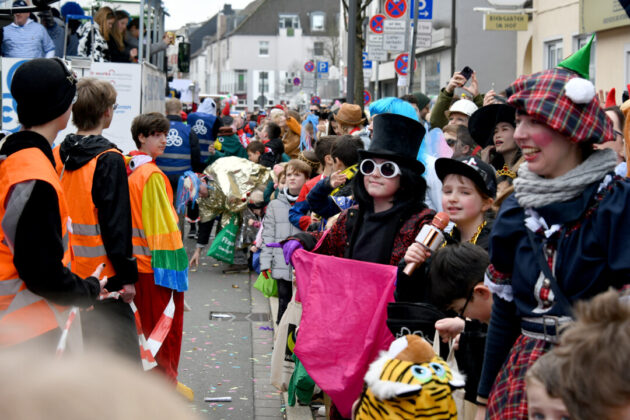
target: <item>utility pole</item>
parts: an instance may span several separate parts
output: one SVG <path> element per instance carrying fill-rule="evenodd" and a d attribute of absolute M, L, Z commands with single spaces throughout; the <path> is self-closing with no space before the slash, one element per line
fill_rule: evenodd
<path fill-rule="evenodd" d="M 413 22 L 411 45 L 408 56 L 408 78 L 409 76 L 408 93 L 412 93 L 413 91 L 414 70 L 415 56 L 416 43 L 417 29 L 419 10 L 418 4 L 418 0 L 412 0 L 413 2 L 411 6 L 414 7 L 415 12 Z"/>
<path fill-rule="evenodd" d="M 354 77 L 355 68 L 357 64 L 355 61 L 356 37 L 356 33 L 357 29 L 356 25 L 357 5 L 357 0 L 348 0 L 349 5 L 348 10 L 348 45 L 347 58 L 348 64 L 347 81 L 346 92 L 347 90 L 346 99 L 347 103 L 354 103 L 355 100 L 354 95 L 354 88 L 355 82 Z"/>
<path fill-rule="evenodd" d="M 221 60 L 221 22 L 222 12 L 217 13 L 217 52 L 216 56 L 217 66 L 216 76 L 217 80 L 216 93 L 221 93 L 221 74 L 220 76 L 221 70 L 220 66 Z"/>

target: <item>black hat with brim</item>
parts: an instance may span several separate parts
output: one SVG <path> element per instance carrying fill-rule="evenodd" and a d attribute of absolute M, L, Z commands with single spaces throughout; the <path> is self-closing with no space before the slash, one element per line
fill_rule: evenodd
<path fill-rule="evenodd" d="M 492 198 L 496 198 L 497 186 L 496 177 L 494 168 L 477 157 L 471 156 L 465 156 L 457 159 L 443 158 L 436 159 L 435 170 L 439 179 L 443 182 L 447 175 L 452 174 L 456 174 L 461 175 L 471 180 L 483 193 Z"/>
<path fill-rule="evenodd" d="M 471 115 L 468 124 L 468 128 L 471 135 L 475 142 L 483 148 L 493 143 L 493 138 L 495 126 L 501 122 L 505 122 L 515 126 L 515 108 L 506 104 L 492 104 L 480 108 Z"/>
<path fill-rule="evenodd" d="M 422 174 L 425 169 L 423 164 L 416 159 L 423 139 L 425 134 L 425 129 L 423 125 L 415 120 L 398 114 L 384 113 L 375 116 L 373 120 L 373 134 L 368 150 L 359 150 L 359 156 L 361 160 L 368 158 L 379 158 L 388 159 L 412 169 Z"/>

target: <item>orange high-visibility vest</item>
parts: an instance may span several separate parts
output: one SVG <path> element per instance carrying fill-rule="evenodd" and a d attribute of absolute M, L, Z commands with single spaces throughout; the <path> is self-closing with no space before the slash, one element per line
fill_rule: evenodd
<path fill-rule="evenodd" d="M 142 219 L 142 200 L 144 187 L 149 179 L 153 174 L 158 173 L 162 175 L 164 179 L 168 197 L 171 203 L 173 200 L 173 193 L 168 179 L 164 173 L 158 168 L 154 160 L 135 168 L 128 178 L 132 218 L 133 233 L 132 231 L 133 253 L 137 260 L 138 270 L 139 273 L 154 273 L 151 264 L 151 252 L 144 230 Z"/>
<path fill-rule="evenodd" d="M 18 344 L 59 327 L 54 311 L 63 311 L 63 307 L 54 305 L 27 289 L 16 268 L 13 263 L 13 249 L 6 236 L 4 230 L 0 230 L 0 348 Z M 62 262 L 66 267 L 70 268 L 71 259 L 70 238 L 68 230 L 69 216 L 62 188 L 56 172 L 48 158 L 38 148 L 27 148 L 12 154 L 0 163 L 0 220 L 7 221 L 7 199 L 10 192 L 17 184 L 32 180 L 41 180 L 51 185 L 57 193 L 64 251 Z"/>
<path fill-rule="evenodd" d="M 79 169 L 75 170 L 64 170 L 60 181 L 65 195 L 68 199 L 67 202 L 69 214 L 72 221 L 72 249 L 73 253 L 72 272 L 83 278 L 89 277 L 101 262 L 107 264 L 102 272 L 102 276 L 112 277 L 116 274 L 113 266 L 107 256 L 102 237 L 98 217 L 98 212 L 92 200 L 92 191 L 93 179 L 98 159 L 102 154 L 110 152 L 118 153 L 122 159 L 122 154 L 117 149 L 113 148 L 100 153 Z M 52 150 L 55 157 L 57 174 L 62 175 L 63 165 L 59 157 L 59 146 Z"/>

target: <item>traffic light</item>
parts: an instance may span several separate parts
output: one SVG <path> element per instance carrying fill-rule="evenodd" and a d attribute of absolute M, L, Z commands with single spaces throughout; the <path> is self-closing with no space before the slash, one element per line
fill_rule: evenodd
<path fill-rule="evenodd" d="M 191 44 L 188 42 L 179 42 L 178 61 L 178 67 L 180 72 L 184 73 L 188 73 L 190 69 L 190 54 Z"/>

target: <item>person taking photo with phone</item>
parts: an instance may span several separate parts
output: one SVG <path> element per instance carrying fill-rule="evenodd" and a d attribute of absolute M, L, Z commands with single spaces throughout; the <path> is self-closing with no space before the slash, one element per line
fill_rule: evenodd
<path fill-rule="evenodd" d="M 451 107 L 454 98 L 455 88 L 460 88 L 472 95 L 474 104 L 477 108 L 472 109 L 471 104 L 466 104 L 471 110 L 467 113 L 462 113 L 462 115 L 470 116 L 475 110 L 483 105 L 483 95 L 480 94 L 476 74 L 470 67 L 466 66 L 461 72 L 455 72 L 446 87 L 442 88 L 439 94 L 430 116 L 430 124 L 432 128 L 442 128 L 449 123 L 449 117 L 445 114 Z M 452 114 L 456 110 L 450 110 Z M 470 84 L 466 86 L 469 80 Z"/>

